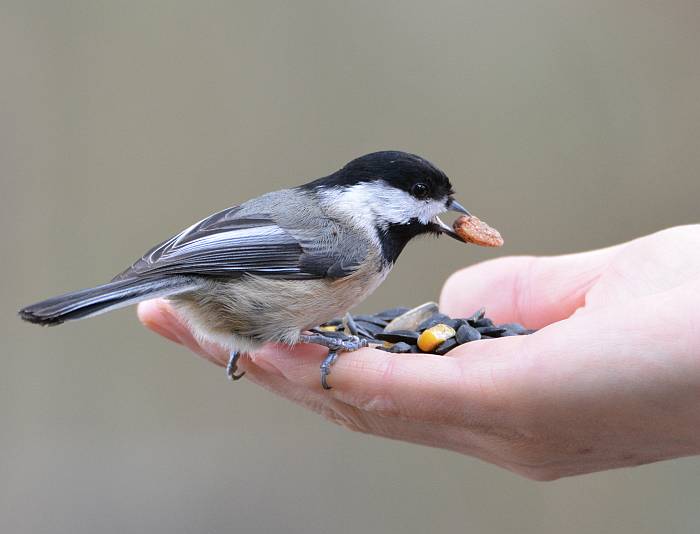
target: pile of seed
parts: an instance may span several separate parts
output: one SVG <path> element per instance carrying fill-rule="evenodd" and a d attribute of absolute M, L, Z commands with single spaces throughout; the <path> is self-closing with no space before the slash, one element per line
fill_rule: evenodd
<path fill-rule="evenodd" d="M 316 331 L 329 336 L 352 335 L 358 336 L 380 349 L 395 353 L 429 353 L 442 355 L 462 344 L 477 340 L 529 334 L 535 332 L 517 323 L 496 324 L 486 316 L 483 308 L 466 318 L 452 318 L 439 312 L 437 304 L 432 301 L 412 309 L 401 307 L 385 310 L 373 315 L 347 315 L 341 319 L 335 319 L 320 326 Z"/>

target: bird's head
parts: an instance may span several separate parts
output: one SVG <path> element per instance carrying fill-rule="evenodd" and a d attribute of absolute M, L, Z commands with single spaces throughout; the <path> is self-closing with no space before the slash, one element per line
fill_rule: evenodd
<path fill-rule="evenodd" d="M 376 235 L 381 242 L 387 259 L 393 262 L 409 240 L 418 235 L 428 233 L 438 234 L 445 233 L 456 238 L 452 229 L 440 220 L 439 215 L 447 211 L 453 211 L 468 214 L 467 210 L 453 198 L 454 190 L 446 174 L 428 161 L 416 155 L 398 151 L 382 151 L 365 155 L 351 161 L 337 172 L 303 186 L 317 191 L 327 206 L 332 206 L 332 210 L 342 215 L 346 221 Z"/>

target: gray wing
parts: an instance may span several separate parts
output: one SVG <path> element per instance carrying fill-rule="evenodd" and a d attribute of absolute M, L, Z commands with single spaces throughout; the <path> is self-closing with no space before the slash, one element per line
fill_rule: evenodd
<path fill-rule="evenodd" d="M 251 213 L 236 206 L 212 215 L 150 250 L 127 270 L 117 276 L 114 280 L 145 276 L 178 275 L 182 274 L 225 277 L 238 277 L 246 273 L 262 276 L 296 279 L 308 279 L 346 276 L 356 269 L 357 263 L 335 255 L 332 247 L 323 246 L 325 240 L 311 239 L 306 235 L 301 238 L 295 237 L 293 230 L 281 227 L 269 213 Z"/>

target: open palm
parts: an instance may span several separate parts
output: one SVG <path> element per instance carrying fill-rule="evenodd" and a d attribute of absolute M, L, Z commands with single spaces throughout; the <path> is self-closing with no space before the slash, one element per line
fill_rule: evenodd
<path fill-rule="evenodd" d="M 700 453 L 700 306 L 700 224 L 669 229 L 628 243 L 596 251 L 556 257 L 512 257 L 493 260 L 457 272 L 446 282 L 441 299 L 442 312 L 460 317 L 483 305 L 497 322 L 520 322 L 539 331 L 532 335 L 477 341 L 458 347 L 446 356 L 393 354 L 369 348 L 341 355 L 330 376 L 331 391 L 321 391 L 317 370 L 326 350 L 314 345 L 284 346 L 270 345 L 241 363 L 249 379 L 352 430 L 449 449 L 480 458 L 531 478 L 542 480 Z M 217 346 L 199 344 L 164 300 L 142 303 L 138 314 L 147 327 L 224 366 L 229 355 Z"/>

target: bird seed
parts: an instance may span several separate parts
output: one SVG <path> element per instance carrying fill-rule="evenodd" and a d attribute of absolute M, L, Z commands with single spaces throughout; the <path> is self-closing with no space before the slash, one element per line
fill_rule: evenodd
<path fill-rule="evenodd" d="M 356 335 L 378 349 L 394 353 L 430 353 L 442 355 L 463 344 L 484 339 L 493 339 L 512 336 L 533 334 L 535 330 L 529 329 L 518 323 L 497 324 L 486 316 L 486 310 L 482 308 L 465 318 L 452 318 L 440 312 L 436 303 L 430 302 L 411 309 L 404 307 L 391 308 L 371 315 L 361 314 L 352 316 L 348 313 L 343 319 L 335 319 L 320 326 L 313 331 L 334 337 Z"/>

